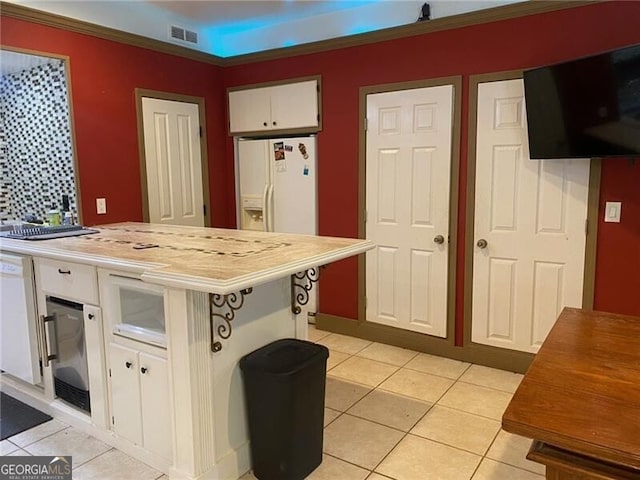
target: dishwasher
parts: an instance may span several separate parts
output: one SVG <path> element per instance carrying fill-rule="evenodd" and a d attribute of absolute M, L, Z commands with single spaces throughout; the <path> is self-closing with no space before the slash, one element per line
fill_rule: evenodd
<path fill-rule="evenodd" d="M 52 361 L 52 367 L 54 379 L 55 392 L 58 397 L 90 413 L 90 398 L 86 346 L 84 328 L 83 305 L 64 299 L 47 296 L 47 315 L 45 322 L 54 324 L 54 333 L 52 339 L 54 354 Z"/>

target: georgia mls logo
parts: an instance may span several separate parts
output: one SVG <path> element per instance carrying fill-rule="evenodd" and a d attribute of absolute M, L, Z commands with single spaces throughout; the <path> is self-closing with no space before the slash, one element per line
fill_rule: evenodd
<path fill-rule="evenodd" d="M 49 462 L 48 469 L 48 474 L 53 475 L 65 475 L 71 473 L 71 463 L 66 457 L 62 457 L 56 456 Z"/>
<path fill-rule="evenodd" d="M 0 480 L 71 480 L 72 476 L 72 462 L 70 456 L 38 456 L 30 457 L 25 456 L 21 457 L 5 457 L 0 459 Z"/>

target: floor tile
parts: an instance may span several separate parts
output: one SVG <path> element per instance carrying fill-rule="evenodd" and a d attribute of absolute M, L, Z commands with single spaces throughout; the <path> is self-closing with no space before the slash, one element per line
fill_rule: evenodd
<path fill-rule="evenodd" d="M 317 329 L 315 325 L 308 324 L 308 340 L 312 342 L 317 342 L 321 339 L 331 334 L 331 332 L 321 330 Z"/>
<path fill-rule="evenodd" d="M 248 472 L 242 476 L 241 476 L 239 480 L 257 480 L 255 476 L 253 475 L 251 471 L 249 472 Z M 164 479 L 159 479 L 162 480 Z"/>
<path fill-rule="evenodd" d="M 341 363 L 330 371 L 330 375 L 362 384 L 372 387 L 376 387 L 395 372 L 399 367 L 361 357 L 353 356 Z"/>
<path fill-rule="evenodd" d="M 68 425 L 58 420 L 53 419 L 21 433 L 10 437 L 10 441 L 21 447 L 27 446 L 62 430 L 68 427 Z"/>
<path fill-rule="evenodd" d="M 413 399 L 392 393 L 378 390 L 374 390 L 353 406 L 346 412 L 352 415 L 404 431 L 409 431 L 424 415 L 428 411 L 432 404 Z"/>
<path fill-rule="evenodd" d="M 329 425 L 324 431 L 324 451 L 331 455 L 367 469 L 371 470 L 388 454 L 404 435 L 402 432 L 365 420 L 344 414 Z"/>
<path fill-rule="evenodd" d="M 543 475 L 545 472 L 545 467 L 538 463 L 525 459 L 533 440 L 501 430 L 488 451 L 486 456 L 491 459 Z"/>
<path fill-rule="evenodd" d="M 73 467 L 75 468 L 111 449 L 110 446 L 72 427 L 69 427 L 28 446 L 24 449 L 33 455 L 49 455 L 64 456 L 71 455 L 73 458 Z"/>
<path fill-rule="evenodd" d="M 305 479 L 310 480 L 362 480 L 366 479 L 370 472 L 369 471 L 328 455 L 323 455 L 322 464 Z"/>
<path fill-rule="evenodd" d="M 366 480 L 389 480 L 391 477 L 384 476 L 380 474 L 373 472 L 368 476 Z"/>
<path fill-rule="evenodd" d="M 329 408 L 325 408 L 324 411 L 324 425 L 325 427 L 341 414 L 341 412 Z"/>
<path fill-rule="evenodd" d="M 18 449 L 8 454 L 1 456 L 30 456 L 30 454 L 26 451 L 22 449 Z"/>
<path fill-rule="evenodd" d="M 326 346 L 327 348 L 348 354 L 353 355 L 370 345 L 373 342 L 353 337 L 333 333 L 315 342 Z"/>
<path fill-rule="evenodd" d="M 328 376 L 326 380 L 325 401 L 325 407 L 327 407 L 342 412 L 347 410 L 368 393 L 372 390 L 368 387 Z"/>
<path fill-rule="evenodd" d="M 464 383 L 459 381 L 439 400 L 438 404 L 497 420 L 501 420 L 502 415 L 508 404 L 512 395 L 508 393 L 484 387 Z"/>
<path fill-rule="evenodd" d="M 378 343 L 373 343 L 359 352 L 358 352 L 357 356 L 366 358 L 402 367 L 418 354 L 415 351 Z"/>
<path fill-rule="evenodd" d="M 116 449 L 111 449 L 105 453 L 85 463 L 73 471 L 73 480 L 156 480 L 162 473 L 131 457 Z"/>
<path fill-rule="evenodd" d="M 501 422 L 468 413 L 436 405 L 427 414 L 410 432 L 415 435 L 433 440 L 477 454 L 484 455 L 500 429 Z"/>
<path fill-rule="evenodd" d="M 0 441 L 0 456 L 4 456 L 7 455 L 12 452 L 19 449 L 20 448 L 9 440 L 7 439 L 5 440 Z"/>
<path fill-rule="evenodd" d="M 407 435 L 393 450 L 374 471 L 398 480 L 469 480 L 481 460 L 480 456 L 412 435 Z"/>
<path fill-rule="evenodd" d="M 514 393 L 522 380 L 523 375 L 478 365 L 472 365 L 460 378 L 461 381 L 473 384 L 505 391 L 510 393 Z"/>
<path fill-rule="evenodd" d="M 535 474 L 528 471 L 517 468 L 486 458 L 485 457 L 471 480 L 503 480 L 507 479 L 512 480 L 544 480 L 544 476 Z"/>
<path fill-rule="evenodd" d="M 327 371 L 329 371 L 350 357 L 351 355 L 334 350 L 329 350 L 329 357 L 327 361 Z"/>
<path fill-rule="evenodd" d="M 410 369 L 454 379 L 458 379 L 470 365 L 469 363 L 459 361 L 447 358 L 421 353 L 412 359 L 405 367 Z"/>
<path fill-rule="evenodd" d="M 396 393 L 414 398 L 431 403 L 434 403 L 453 385 L 454 381 L 449 379 L 412 370 L 402 368 L 381 384 L 379 388 Z"/>

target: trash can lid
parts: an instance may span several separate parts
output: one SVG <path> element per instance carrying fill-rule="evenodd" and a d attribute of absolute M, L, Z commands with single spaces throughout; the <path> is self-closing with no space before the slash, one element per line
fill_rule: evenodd
<path fill-rule="evenodd" d="M 240 360 L 240 368 L 244 371 L 259 371 L 274 374 L 291 374 L 303 368 L 308 364 L 314 361 L 326 360 L 330 354 L 325 346 L 302 340 L 294 339 L 282 339 L 273 342 L 250 353 Z"/>

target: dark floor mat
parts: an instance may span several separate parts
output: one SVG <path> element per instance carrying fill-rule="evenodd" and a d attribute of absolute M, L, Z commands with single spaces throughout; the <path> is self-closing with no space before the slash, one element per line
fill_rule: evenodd
<path fill-rule="evenodd" d="M 21 402 L 10 396 L 0 392 L 0 441 L 52 419 L 52 417 L 43 413 L 36 409 Z"/>

